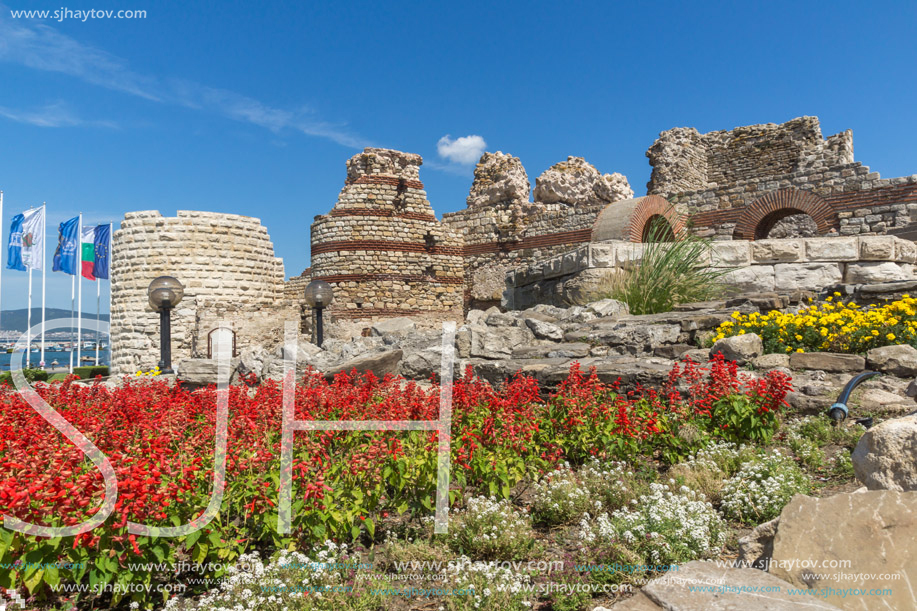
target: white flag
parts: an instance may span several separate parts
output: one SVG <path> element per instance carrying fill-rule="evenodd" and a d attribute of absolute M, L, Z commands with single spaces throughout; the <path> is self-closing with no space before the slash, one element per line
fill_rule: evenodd
<path fill-rule="evenodd" d="M 22 226 L 22 261 L 26 268 L 42 270 L 44 262 L 44 216 L 45 208 L 41 207 L 23 212 L 24 218 Z"/>

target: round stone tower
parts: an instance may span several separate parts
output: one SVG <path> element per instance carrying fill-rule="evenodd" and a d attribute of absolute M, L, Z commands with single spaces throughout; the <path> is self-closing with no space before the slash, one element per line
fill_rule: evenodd
<path fill-rule="evenodd" d="M 317 216 L 311 228 L 311 278 L 325 280 L 335 287 L 335 298 L 331 308 L 332 315 L 340 318 L 369 320 L 397 316 L 425 316 L 433 320 L 460 319 L 462 315 L 463 275 L 462 242 L 460 235 L 437 220 L 419 178 L 420 156 L 387 149 L 368 148 L 348 160 L 346 182 L 333 209 L 326 215 Z"/>

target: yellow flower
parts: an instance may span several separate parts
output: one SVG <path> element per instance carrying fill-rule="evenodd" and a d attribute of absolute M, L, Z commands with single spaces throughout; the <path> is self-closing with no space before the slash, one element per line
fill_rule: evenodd
<path fill-rule="evenodd" d="M 804 353 L 804 352 L 803 348 L 799 348 L 795 351 L 798 353 Z"/>
<path fill-rule="evenodd" d="M 895 334 L 893 333 L 889 333 L 886 335 L 886 339 L 890 341 L 894 341 L 896 338 Z"/>
<path fill-rule="evenodd" d="M 802 341 L 802 339 L 803 339 L 801 335 L 797 334 L 795 337 L 797 341 Z"/>

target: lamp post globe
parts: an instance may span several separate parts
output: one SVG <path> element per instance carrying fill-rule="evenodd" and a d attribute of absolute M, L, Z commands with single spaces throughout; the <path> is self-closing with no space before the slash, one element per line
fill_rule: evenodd
<path fill-rule="evenodd" d="M 149 284 L 148 295 L 151 308 L 160 313 L 160 347 L 161 355 L 159 366 L 161 373 L 173 373 L 171 366 L 171 327 L 170 312 L 182 300 L 184 293 L 184 287 L 176 278 L 169 276 L 159 276 Z"/>
<path fill-rule="evenodd" d="M 333 300 L 333 289 L 330 284 L 322 280 L 313 280 L 306 286 L 304 296 L 307 303 L 315 311 L 315 321 L 313 339 L 315 344 L 321 348 L 323 341 L 323 321 L 322 312 L 324 308 L 329 306 Z"/>

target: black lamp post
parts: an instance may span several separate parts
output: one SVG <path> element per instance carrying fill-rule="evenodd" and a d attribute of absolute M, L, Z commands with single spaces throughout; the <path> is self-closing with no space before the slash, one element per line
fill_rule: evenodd
<path fill-rule="evenodd" d="M 171 335 L 170 312 L 182 300 L 184 287 L 177 279 L 169 276 L 161 276 L 154 279 L 149 285 L 149 301 L 152 308 L 160 313 L 160 336 L 161 356 L 159 364 L 160 372 L 164 374 L 173 373 L 171 366 Z"/>
<path fill-rule="evenodd" d="M 329 306 L 333 300 L 333 290 L 330 284 L 321 280 L 314 280 L 309 283 L 305 289 L 305 301 L 315 310 L 316 320 L 313 332 L 314 343 L 321 348 L 323 341 L 323 325 L 322 312 L 324 308 Z"/>

